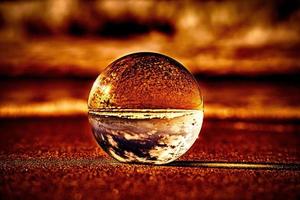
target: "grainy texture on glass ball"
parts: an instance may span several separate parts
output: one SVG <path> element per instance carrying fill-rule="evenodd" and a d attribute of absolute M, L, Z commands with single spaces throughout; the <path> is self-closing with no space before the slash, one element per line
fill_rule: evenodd
<path fill-rule="evenodd" d="M 110 64 L 101 74 L 97 79 L 94 84 L 89 97 L 88 104 L 89 109 L 173 109 L 202 109 L 202 97 L 197 83 L 193 76 L 180 63 L 169 57 L 155 53 L 135 53 L 123 57 Z"/>

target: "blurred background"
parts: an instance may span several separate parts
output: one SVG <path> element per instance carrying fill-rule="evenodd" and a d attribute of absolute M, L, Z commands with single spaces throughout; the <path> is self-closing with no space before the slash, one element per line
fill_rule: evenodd
<path fill-rule="evenodd" d="M 86 115 L 86 103 L 89 90 L 97 75 L 110 63 L 121 56 L 138 51 L 152 51 L 169 55 L 183 64 L 196 76 L 203 91 L 206 108 L 206 117 L 214 119 L 277 120 L 300 120 L 300 102 L 298 78 L 300 74 L 300 2 L 291 0 L 255 1 L 165 1 L 143 0 L 135 1 L 111 0 L 92 1 L 70 0 L 48 0 L 40 1 L 19 0 L 17 1 L 1 1 L 0 6 L 0 117 L 52 116 L 69 115 Z"/>

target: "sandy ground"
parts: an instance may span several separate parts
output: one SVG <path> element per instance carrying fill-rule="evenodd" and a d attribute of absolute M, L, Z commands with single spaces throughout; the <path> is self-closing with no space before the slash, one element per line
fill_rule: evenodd
<path fill-rule="evenodd" d="M 300 173 L 299 134 L 300 127 L 298 124 L 282 123 L 227 122 L 223 121 L 206 121 L 200 136 L 190 151 L 173 164 L 165 166 L 156 166 L 118 163 L 107 156 L 97 145 L 92 135 L 87 119 L 83 117 L 71 117 L 59 118 L 54 117 L 50 118 L 5 119 L 1 120 L 0 137 L 1 144 L 0 155 L 0 167 L 1 185 L 0 193 L 3 199 L 92 199 L 96 198 L 109 199 L 126 199 L 130 198 L 145 199 L 200 199 L 295 199 L 299 198 Z M 272 165 L 277 164 L 274 168 L 264 168 L 256 164 L 266 164 Z M 255 169 L 251 164 L 259 166 Z M 222 163 L 221 167 L 215 164 Z"/>

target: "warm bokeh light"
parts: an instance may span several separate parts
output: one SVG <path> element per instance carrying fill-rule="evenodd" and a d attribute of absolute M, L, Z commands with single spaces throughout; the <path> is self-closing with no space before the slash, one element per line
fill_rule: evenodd
<path fill-rule="evenodd" d="M 0 76 L 5 78 L 1 84 L 0 112 L 1 117 L 10 116 L 28 116 L 69 115 L 86 113 L 86 102 L 91 83 L 103 69 L 115 59 L 132 52 L 141 51 L 154 51 L 168 55 L 179 61 L 198 77 L 204 89 L 205 110 L 206 118 L 229 119 L 263 119 L 299 119 L 300 112 L 299 97 L 291 95 L 299 92 L 293 83 L 283 86 L 276 81 L 295 79 L 300 73 L 300 28 L 298 24 L 300 17 L 299 3 L 295 1 L 287 2 L 279 0 L 265 2 L 257 1 L 246 2 L 236 1 L 123 1 L 119 0 L 109 1 L 70 1 L 48 0 L 46 1 L 5 1 L 0 3 Z M 253 84 L 251 81 L 243 86 L 234 83 L 222 85 L 222 83 L 211 85 L 217 79 L 226 79 L 230 82 L 231 78 L 262 80 L 272 81 L 268 83 Z M 28 81 L 14 82 L 9 79 L 32 78 Z M 43 78 L 54 80 L 59 77 L 61 81 L 42 82 Z M 109 86 L 102 91 L 109 90 Z M 77 84 L 78 81 L 84 85 Z"/>
<path fill-rule="evenodd" d="M 257 120 L 262 121 L 273 120 L 277 121 L 300 120 L 300 114 L 299 97 L 296 95 L 298 90 L 297 86 L 292 83 L 288 84 L 276 83 L 269 83 L 265 82 L 263 85 L 249 81 L 237 84 L 228 80 L 224 81 L 213 82 L 198 83 L 202 86 L 205 105 L 205 119 L 224 119 Z M 87 116 L 87 100 L 88 94 L 94 80 L 43 80 L 39 80 L 37 85 L 36 80 L 14 80 L 14 84 L 6 85 L 4 81 L 0 82 L 0 89 L 2 93 L 0 96 L 0 118 L 9 117 L 31 117 L 38 116 L 42 117 L 53 116 Z"/>
<path fill-rule="evenodd" d="M 83 100 L 71 99 L 66 100 L 62 99 L 63 100 L 41 103 L 19 104 L 8 104 L 4 106 L 0 106 L 0 118 L 7 117 L 32 117 L 36 116 L 40 117 L 59 116 L 86 116 L 87 112 L 86 101 Z M 291 120 L 300 120 L 300 107 L 287 107 L 283 108 L 268 106 L 270 107 L 254 107 L 236 108 L 221 106 L 211 106 L 207 106 L 205 112 L 205 119 L 229 119 L 252 120 L 282 120 L 286 121 Z"/>
<path fill-rule="evenodd" d="M 247 76 L 291 74 L 300 72 L 299 59 L 300 29 L 298 24 L 300 17 L 299 4 L 295 1 L 287 2 L 278 0 L 265 2 L 257 1 L 246 2 L 234 1 L 166 1 L 93 1 L 88 3 L 84 1 L 59 1 L 50 0 L 46 1 L 31 1 L 1 2 L 0 7 L 1 18 L 0 37 L 0 74 L 7 76 L 78 76 L 93 77 L 101 71 L 113 60 L 131 52 L 142 51 L 155 51 L 169 55 L 180 61 L 194 73 L 206 75 L 240 75 Z"/>

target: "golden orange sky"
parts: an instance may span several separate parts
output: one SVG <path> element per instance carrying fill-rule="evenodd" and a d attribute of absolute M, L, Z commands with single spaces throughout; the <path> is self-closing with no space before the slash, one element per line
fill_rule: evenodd
<path fill-rule="evenodd" d="M 178 60 L 194 73 L 208 75 L 237 75 L 248 76 L 293 74 L 300 72 L 299 58 L 300 34 L 300 10 L 297 1 L 284 2 L 280 0 L 264 2 L 260 1 L 162 1 L 123 1 L 119 0 L 109 1 L 72 1 L 49 0 L 45 1 L 28 1 L 0 2 L 0 76 L 55 76 L 94 77 L 115 59 L 130 53 L 140 51 L 153 51 L 166 54 Z"/>

